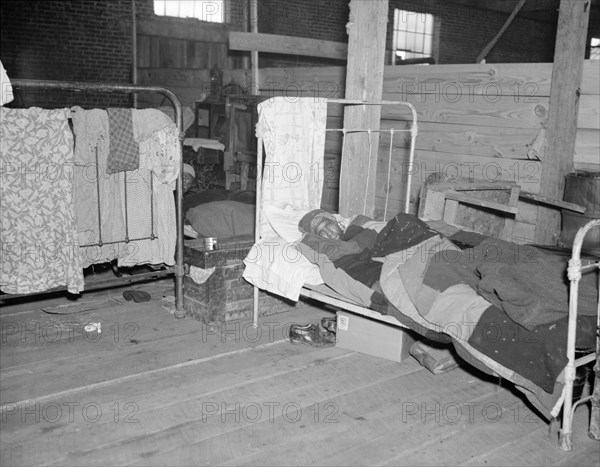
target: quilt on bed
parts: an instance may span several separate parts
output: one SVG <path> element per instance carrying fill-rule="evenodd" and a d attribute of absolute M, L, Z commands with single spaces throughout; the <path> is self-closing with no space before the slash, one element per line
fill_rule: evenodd
<path fill-rule="evenodd" d="M 564 256 L 551 254 L 533 246 L 516 244 L 465 232 L 446 237 L 412 215 L 399 214 L 379 232 L 350 225 L 341 240 L 325 240 L 310 233 L 304 236 L 298 247 L 304 256 L 318 267 L 324 282 L 334 290 L 359 304 L 396 317 L 401 323 L 431 338 L 431 333 L 450 338 L 460 355 L 476 367 L 510 380 L 535 396 L 534 404 L 547 415 L 556 398 L 558 377 L 567 363 L 566 354 L 568 310 L 568 283 L 566 279 L 567 260 Z M 596 274 L 587 274 L 580 283 L 580 300 L 576 348 L 591 349 L 595 344 L 596 313 L 598 290 Z"/>

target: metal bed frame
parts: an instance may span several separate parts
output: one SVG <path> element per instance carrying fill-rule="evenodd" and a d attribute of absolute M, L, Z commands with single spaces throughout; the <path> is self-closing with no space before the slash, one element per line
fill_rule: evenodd
<path fill-rule="evenodd" d="M 344 152 L 345 137 L 347 133 L 365 133 L 369 135 L 374 132 L 380 133 L 386 133 L 390 135 L 387 181 L 389 187 L 391 174 L 390 170 L 395 133 L 407 132 L 411 134 L 406 185 L 404 212 L 408 213 L 410 205 L 410 194 L 412 179 L 412 166 L 414 161 L 415 141 L 418 133 L 417 114 L 415 107 L 409 102 L 384 100 L 378 101 L 365 101 L 349 99 L 324 99 L 328 104 L 340 104 L 344 106 L 406 106 L 412 115 L 411 128 L 392 128 L 387 130 L 363 128 L 326 128 L 327 132 L 341 133 L 344 138 L 342 142 L 342 159 Z M 368 308 L 347 301 L 340 295 L 323 287 L 317 287 L 313 288 L 303 287 L 300 294 L 318 301 L 380 320 L 402 327 L 406 327 L 393 317 L 385 316 Z M 257 174 L 256 197 L 255 244 L 260 241 L 260 228 L 262 216 L 262 181 L 263 161 L 263 140 L 259 136 L 257 146 Z M 255 286 L 253 300 L 253 326 L 258 327 L 259 301 L 259 288 Z M 384 213 L 384 222 L 386 216 L 389 197 L 389 191 L 386 190 Z M 369 170 L 371 170 L 372 153 L 372 146 L 370 146 L 369 161 Z M 404 121 L 401 122 L 404 127 Z M 364 188 L 368 190 L 368 186 Z"/>
<path fill-rule="evenodd" d="M 573 447 L 572 436 L 572 425 L 575 409 L 581 404 L 591 401 L 591 413 L 589 429 L 589 437 L 600 441 L 600 296 L 598 300 L 597 336 L 596 352 L 575 360 L 575 349 L 579 282 L 583 273 L 589 272 L 596 269 L 600 270 L 600 261 L 593 262 L 583 265 L 581 259 L 582 244 L 586 234 L 592 229 L 600 226 L 600 219 L 595 219 L 580 228 L 574 239 L 572 254 L 567 271 L 570 282 L 569 311 L 567 351 L 568 362 L 564 371 L 565 385 L 560 399 L 553 412 L 556 413 L 562 405 L 563 412 L 559 443 L 561 450 L 571 451 Z M 576 375 L 576 368 L 595 360 L 595 381 L 593 393 L 580 399 L 573 404 L 572 400 L 574 383 Z"/>
<path fill-rule="evenodd" d="M 37 80 L 21 79 L 11 79 L 11 84 L 15 87 L 26 89 L 64 90 L 82 92 L 133 94 L 135 98 L 136 93 L 157 93 L 162 95 L 170 101 L 174 108 L 175 122 L 180 134 L 179 146 L 180 160 L 180 173 L 183 173 L 182 143 L 183 135 L 183 121 L 181 104 L 173 92 L 163 87 L 134 85 L 115 83 L 103 83 Z M 184 236 L 182 211 L 183 187 L 181 175 L 176 182 L 176 196 L 177 230 L 175 265 L 163 271 L 156 271 L 125 277 L 86 283 L 86 290 L 106 288 L 126 283 L 143 282 L 175 274 L 175 305 L 177 313 L 181 313 L 183 308 L 183 278 L 184 274 L 183 251 Z M 27 294 L 5 294 L 0 297 L 10 299 L 18 297 L 31 296 L 63 290 L 67 287 L 59 287 L 42 292 Z M 97 243 L 82 245 L 86 247 L 93 246 L 101 246 L 105 244 L 118 242 L 103 242 L 100 224 L 100 212 L 99 214 L 99 239 Z M 127 243 L 155 237 L 152 224 L 152 232 L 150 237 L 131 239 L 127 237 L 121 241 Z M 153 208 L 151 202 L 151 216 L 154 217 Z M 95 188 L 99 190 L 98 181 Z M 125 203 L 128 197 L 125 193 Z"/>
<path fill-rule="evenodd" d="M 555 418 L 563 410 L 562 426 L 559 439 L 560 448 L 569 452 L 572 448 L 572 424 L 574 412 L 577 406 L 591 400 L 592 406 L 592 413 L 589 430 L 589 436 L 594 439 L 600 439 L 600 296 L 598 306 L 598 332 L 596 352 L 575 360 L 575 340 L 577 317 L 577 305 L 578 287 L 582 272 L 587 272 L 600 267 L 600 262 L 582 265 L 580 256 L 583 239 L 588 231 L 595 227 L 600 227 L 600 219 L 590 222 L 580 229 L 575 238 L 572 253 L 572 258 L 569 262 L 568 275 L 571 282 L 570 293 L 567 353 L 568 363 L 564 372 L 565 383 L 561 397 L 551 413 Z M 385 316 L 373 310 L 354 303 L 324 286 L 304 286 L 301 291 L 301 295 L 339 308 L 401 327 L 407 327 L 391 316 Z M 412 113 L 413 119 L 410 129 L 377 130 L 377 132 L 390 132 L 389 165 L 391 161 L 394 132 L 407 131 L 411 133 L 404 212 L 409 213 L 410 195 L 414 157 L 415 140 L 418 133 L 417 116 L 416 110 L 410 103 L 395 101 L 364 102 L 356 100 L 336 99 L 326 99 L 328 104 L 333 103 L 348 105 L 406 105 Z M 573 404 L 572 398 L 576 367 L 584 365 L 596 359 L 595 369 L 595 389 L 593 394 L 580 400 Z M 255 244 L 260 240 L 260 228 L 262 212 L 261 198 L 262 184 L 262 175 L 263 140 L 259 137 L 258 144 L 256 201 L 257 213 L 255 221 Z M 254 302 L 253 325 L 258 327 L 259 301 L 259 288 L 254 286 Z M 362 129 L 341 129 L 327 129 L 327 131 L 342 132 L 345 137 L 346 132 L 370 132 L 376 130 Z M 386 192 L 384 219 L 387 209 L 389 192 Z M 390 170 L 388 166 L 388 184 L 390 179 Z M 342 158 L 344 152 L 342 147 Z"/>

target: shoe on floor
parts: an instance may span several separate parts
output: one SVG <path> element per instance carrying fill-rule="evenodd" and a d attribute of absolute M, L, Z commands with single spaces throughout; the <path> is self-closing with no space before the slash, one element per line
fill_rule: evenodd
<path fill-rule="evenodd" d="M 133 300 L 136 303 L 145 302 L 151 300 L 151 296 L 148 292 L 136 290 L 125 290 L 122 294 L 125 300 L 129 301 Z"/>
<path fill-rule="evenodd" d="M 322 327 L 330 332 L 335 333 L 336 333 L 337 329 L 337 317 L 323 317 L 321 320 L 321 327 Z"/>
<path fill-rule="evenodd" d="M 306 344 L 318 347 L 334 346 L 336 342 L 335 335 L 327 330 L 322 328 L 319 324 L 315 323 L 307 325 L 291 325 L 289 332 L 289 341 L 295 344 L 300 343 Z"/>

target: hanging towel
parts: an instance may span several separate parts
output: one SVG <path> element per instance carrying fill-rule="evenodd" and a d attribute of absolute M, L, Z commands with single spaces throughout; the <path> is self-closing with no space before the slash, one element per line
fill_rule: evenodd
<path fill-rule="evenodd" d="M 56 287 L 67 286 L 70 293 L 79 293 L 84 287 L 76 225 L 73 198 L 73 137 L 68 124 L 69 109 L 44 110 L 39 108 L 23 109 L 11 109 L 0 107 L 0 159 L 2 170 L 0 189 L 0 233 L 1 251 L 0 288 L 4 293 L 17 294 L 37 293 Z"/>
<path fill-rule="evenodd" d="M 154 109 L 133 109 L 132 116 L 134 137 L 139 146 L 140 152 L 139 169 L 126 172 L 127 180 L 126 188 L 127 192 L 126 219 L 130 239 L 143 238 L 153 235 L 158 238 L 131 242 L 128 248 L 128 254 L 119 259 L 118 266 L 132 266 L 138 264 L 159 264 L 174 265 L 177 233 L 176 228 L 176 214 L 174 192 L 179 169 L 181 154 L 179 144 L 179 133 L 171 119 L 162 112 Z M 125 184 L 122 188 L 123 200 L 125 195 Z"/>
<path fill-rule="evenodd" d="M 87 267 L 92 264 L 107 262 L 127 253 L 125 245 L 119 241 L 125 239 L 124 215 L 121 196 L 123 173 L 107 174 L 106 169 L 109 153 L 109 122 L 106 110 L 100 109 L 85 110 L 75 106 L 72 110 L 73 131 L 75 136 L 75 207 L 77 222 L 78 237 L 81 246 L 82 267 Z M 82 246 L 101 242 L 103 246 Z"/>
<path fill-rule="evenodd" d="M 257 138 L 262 136 L 266 153 L 262 183 L 262 206 L 274 206 L 285 209 L 287 205 L 297 211 L 309 211 L 320 208 L 324 173 L 323 163 L 326 129 L 327 104 L 325 99 L 303 98 L 291 99 L 284 97 L 275 97 L 263 102 L 258 105 L 259 118 L 256 129 Z M 274 233 L 263 215 L 260 227 L 262 237 Z"/>
<path fill-rule="evenodd" d="M 123 171 L 136 170 L 139 166 L 139 157 L 138 146 L 133 136 L 132 109 L 107 108 L 109 122 L 110 140 L 110 150 L 106 172 L 110 174 Z"/>

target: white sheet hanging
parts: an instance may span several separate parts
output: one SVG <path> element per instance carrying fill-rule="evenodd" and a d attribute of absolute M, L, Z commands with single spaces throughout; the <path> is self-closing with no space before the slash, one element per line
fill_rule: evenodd
<path fill-rule="evenodd" d="M 72 110 L 73 131 L 75 136 L 75 170 L 74 174 L 75 204 L 78 234 L 80 245 L 95 244 L 101 239 L 104 244 L 101 248 L 100 246 L 81 247 L 82 267 L 87 267 L 92 264 L 107 262 L 126 254 L 127 250 L 122 243 L 115 243 L 125 238 L 124 218 L 121 192 L 123 173 L 106 174 L 109 151 L 109 125 L 107 112 L 103 109 L 86 110 L 75 106 Z M 101 231 L 100 233 L 98 214 L 100 208 Z"/>
<path fill-rule="evenodd" d="M 327 103 L 325 99 L 276 97 L 263 102 L 258 105 L 259 118 L 255 134 L 263 139 L 266 154 L 262 182 L 262 208 L 269 206 L 284 208 L 289 206 L 297 211 L 308 211 L 320 208 L 323 185 L 324 171 L 323 165 L 326 129 Z M 272 230 L 262 215 L 261 236 L 266 237 Z"/>
<path fill-rule="evenodd" d="M 325 99 L 276 97 L 258 104 L 259 119 L 256 131 L 257 137 L 262 137 L 266 154 L 262 179 L 260 227 L 261 241 L 255 245 L 246 259 L 243 277 L 252 284 L 260 288 L 297 301 L 301 288 L 305 283 L 318 284 L 322 283 L 318 268 L 298 252 L 291 241 L 280 237 L 265 214 L 269 207 L 280 208 L 289 213 L 296 212 L 298 220 L 306 212 L 320 208 L 324 177 L 324 153 L 326 129 L 327 103 Z M 297 228 L 297 224 L 289 228 Z"/>

